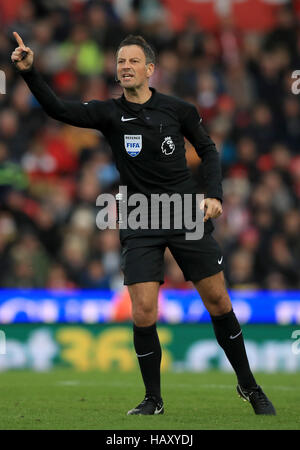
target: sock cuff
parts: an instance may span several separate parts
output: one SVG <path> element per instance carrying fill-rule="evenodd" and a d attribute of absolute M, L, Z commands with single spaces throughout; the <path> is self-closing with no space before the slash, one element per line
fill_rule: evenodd
<path fill-rule="evenodd" d="M 145 327 L 140 327 L 136 325 L 133 322 L 133 329 L 134 333 L 142 335 L 149 335 L 155 333 L 156 333 L 156 321 L 153 325 Z"/>
<path fill-rule="evenodd" d="M 213 322 L 221 320 L 232 317 L 235 317 L 235 314 L 232 308 L 230 311 L 222 315 L 216 316 L 210 315 L 211 319 Z"/>

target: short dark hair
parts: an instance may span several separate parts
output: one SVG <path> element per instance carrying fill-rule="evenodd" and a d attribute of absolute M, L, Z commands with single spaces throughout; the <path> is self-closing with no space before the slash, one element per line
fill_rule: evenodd
<path fill-rule="evenodd" d="M 140 47 L 143 51 L 145 55 L 146 61 L 147 64 L 151 63 L 155 64 L 156 58 L 156 57 L 155 53 L 153 49 L 143 37 L 139 35 L 127 35 L 129 36 L 125 37 L 119 45 L 117 49 L 117 54 L 122 47 L 132 45 L 136 45 Z"/>

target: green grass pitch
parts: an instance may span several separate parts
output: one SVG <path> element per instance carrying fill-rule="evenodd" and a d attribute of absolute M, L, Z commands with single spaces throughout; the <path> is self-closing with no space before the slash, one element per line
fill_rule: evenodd
<path fill-rule="evenodd" d="M 241 400 L 235 392 L 236 380 L 234 374 L 218 372 L 190 373 L 174 373 L 168 372 L 162 374 L 162 386 L 165 405 L 165 414 L 157 416 L 127 416 L 126 412 L 142 400 L 144 393 L 140 373 L 102 372 L 77 372 L 71 369 L 56 369 L 50 372 L 40 373 L 25 371 L 9 371 L 0 374 L 1 395 L 0 410 L 1 417 L 0 426 L 1 430 L 34 430 L 39 429 L 50 430 L 201 430 L 300 430 L 300 391 L 299 374 L 255 374 L 258 381 L 272 401 L 277 410 L 277 416 L 255 416 L 250 404 Z"/>

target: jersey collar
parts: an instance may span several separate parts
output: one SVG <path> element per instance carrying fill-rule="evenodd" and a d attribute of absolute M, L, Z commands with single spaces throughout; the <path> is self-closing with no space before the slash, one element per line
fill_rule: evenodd
<path fill-rule="evenodd" d="M 152 107 L 155 102 L 157 94 L 157 92 L 155 88 L 151 87 L 149 87 L 152 93 L 151 97 L 145 103 L 141 104 L 127 101 L 125 97 L 124 92 L 120 98 L 120 101 L 128 107 L 139 108 L 137 109 L 142 109 L 146 107 Z"/>

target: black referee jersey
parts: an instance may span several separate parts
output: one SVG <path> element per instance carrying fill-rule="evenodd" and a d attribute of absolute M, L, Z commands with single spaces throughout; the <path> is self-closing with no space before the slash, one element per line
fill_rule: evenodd
<path fill-rule="evenodd" d="M 202 126 L 200 117 L 195 106 L 178 98 L 162 94 L 151 88 L 152 95 L 146 103 L 142 104 L 133 103 L 126 100 L 124 94 L 120 98 L 103 101 L 93 100 L 88 102 L 68 101 L 58 98 L 33 65 L 30 71 L 19 71 L 24 80 L 46 113 L 52 118 L 74 126 L 96 129 L 101 131 L 111 146 L 116 166 L 120 173 L 121 185 L 127 186 L 128 195 L 135 193 L 141 193 L 148 196 L 153 193 L 175 193 L 184 194 L 197 192 L 197 185 L 186 162 L 185 153 L 184 136 L 188 139 L 196 150 L 202 161 L 204 177 L 200 184 L 205 186 L 205 197 L 222 199 L 221 170 L 218 152 L 214 144 Z M 205 224 L 205 233 L 213 230 L 213 223 L 209 219 Z"/>

